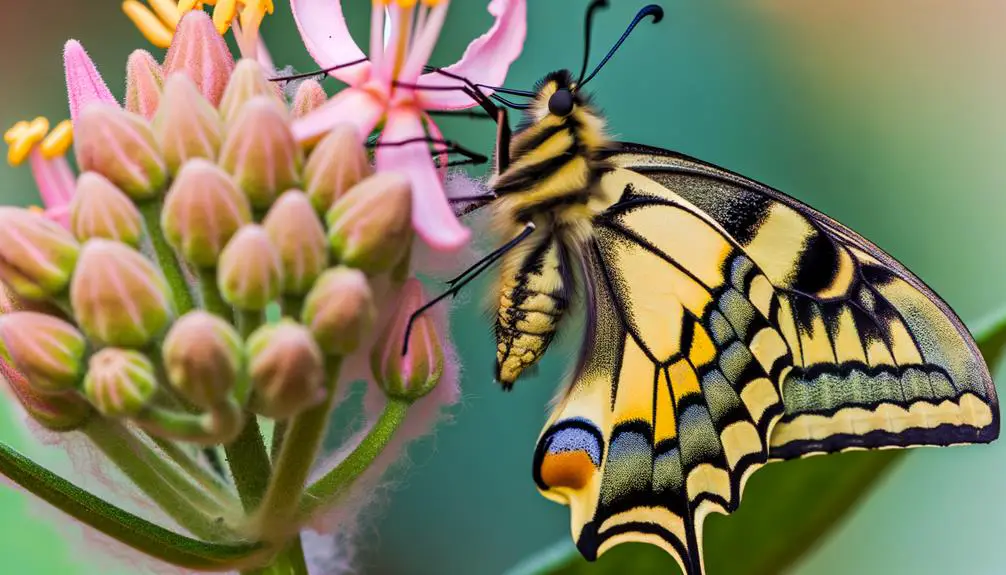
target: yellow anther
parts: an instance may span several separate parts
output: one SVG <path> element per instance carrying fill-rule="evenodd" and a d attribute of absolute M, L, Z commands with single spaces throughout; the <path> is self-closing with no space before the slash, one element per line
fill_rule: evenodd
<path fill-rule="evenodd" d="M 174 0 L 148 0 L 148 2 L 158 16 L 167 27 L 173 30 L 177 27 L 182 13 Z"/>
<path fill-rule="evenodd" d="M 41 143 L 40 150 L 44 157 L 48 159 L 53 159 L 65 155 L 73 141 L 73 129 L 71 120 L 64 120 L 57 125 Z"/>
<path fill-rule="evenodd" d="M 8 163 L 13 166 L 17 166 L 23 163 L 29 156 L 34 148 L 41 144 L 40 149 L 44 157 L 51 159 L 64 155 L 72 142 L 72 124 L 69 120 L 59 123 L 50 135 L 50 124 L 47 118 L 38 117 L 30 122 L 24 121 L 18 122 L 4 134 L 4 140 L 9 145 L 7 157 Z"/>
<path fill-rule="evenodd" d="M 417 3 L 417 0 L 396 0 L 397 5 L 401 8 L 409 9 L 414 8 Z"/>
<path fill-rule="evenodd" d="M 213 21 L 219 33 L 222 34 L 226 33 L 237 14 L 238 0 L 217 0 L 213 12 Z"/>
<path fill-rule="evenodd" d="M 149 42 L 160 48 L 169 48 L 173 36 L 173 27 L 170 27 L 164 22 L 146 6 L 137 0 L 125 0 L 122 5 L 122 10 Z"/>
<path fill-rule="evenodd" d="M 21 133 L 30 127 L 30 122 L 22 120 L 17 123 L 6 131 L 4 135 L 4 142 L 11 145 L 15 140 L 19 138 Z"/>
<path fill-rule="evenodd" d="M 34 205 L 28 207 L 28 210 L 32 213 L 39 215 L 44 215 L 45 211 L 40 206 Z"/>

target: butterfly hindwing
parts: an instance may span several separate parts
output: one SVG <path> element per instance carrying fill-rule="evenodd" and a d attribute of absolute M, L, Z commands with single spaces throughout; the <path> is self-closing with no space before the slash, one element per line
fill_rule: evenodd
<path fill-rule="evenodd" d="M 535 478 L 544 495 L 571 506 L 574 540 L 588 559 L 625 540 L 656 543 L 677 558 L 688 575 L 702 573 L 702 522 L 710 512 L 729 513 L 738 507 L 746 479 L 765 462 L 847 449 L 990 441 L 998 435 L 998 407 L 988 372 L 970 336 L 946 305 L 897 262 L 845 227 L 779 193 L 725 171 L 669 152 L 635 147 L 611 157 L 617 167 L 600 182 L 610 207 L 595 218 L 593 235 L 584 255 L 586 278 L 593 286 L 594 327 L 581 368 L 557 405 L 540 439 L 535 460 Z"/>

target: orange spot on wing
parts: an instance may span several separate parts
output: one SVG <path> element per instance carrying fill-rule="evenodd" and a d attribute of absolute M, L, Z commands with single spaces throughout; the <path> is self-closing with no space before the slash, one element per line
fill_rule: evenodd
<path fill-rule="evenodd" d="M 546 455 L 542 461 L 540 473 L 542 481 L 551 488 L 564 487 L 575 489 L 581 489 L 586 486 L 595 470 L 595 467 L 589 455 L 582 451 L 568 451 L 570 452 L 553 453 Z"/>

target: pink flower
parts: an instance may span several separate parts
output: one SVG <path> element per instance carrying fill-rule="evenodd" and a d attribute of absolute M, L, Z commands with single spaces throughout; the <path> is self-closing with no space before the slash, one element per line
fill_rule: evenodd
<path fill-rule="evenodd" d="M 343 14 L 340 0 L 292 0 L 292 9 L 306 47 L 319 65 L 325 69 L 358 61 L 359 64 L 332 71 L 332 75 L 350 86 L 320 108 L 294 123 L 294 133 L 302 141 L 316 139 L 339 123 L 350 122 L 356 127 L 362 140 L 383 121 L 382 144 L 424 138 L 439 139 L 439 131 L 428 114 L 427 110 L 452 110 L 472 107 L 477 103 L 460 90 L 423 90 L 414 86 L 461 86 L 462 82 L 434 73 L 423 73 L 445 20 L 449 0 L 396 1 L 373 0 L 369 61 L 350 35 Z M 467 242 L 470 232 L 459 223 L 445 196 L 441 175 L 434 164 L 427 142 L 417 141 L 408 145 L 377 147 L 377 169 L 392 169 L 409 174 L 414 194 L 413 224 L 418 234 L 433 248 L 442 251 L 455 251 Z M 526 31 L 526 0 L 492 0 L 487 9 L 496 19 L 489 31 L 472 42 L 458 62 L 445 69 L 476 84 L 498 85 L 502 83 L 511 64 L 521 52 Z M 387 17 L 388 39 L 384 42 Z"/>

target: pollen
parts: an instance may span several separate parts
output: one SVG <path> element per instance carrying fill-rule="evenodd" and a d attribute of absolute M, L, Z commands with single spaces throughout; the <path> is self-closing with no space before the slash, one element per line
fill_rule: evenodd
<path fill-rule="evenodd" d="M 8 146 L 8 163 L 12 166 L 18 166 L 26 160 L 36 145 L 43 142 L 49 132 L 50 123 L 45 117 L 38 117 L 30 122 L 24 121 L 19 122 L 5 132 L 4 139 Z"/>

